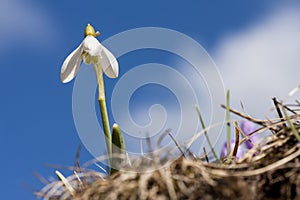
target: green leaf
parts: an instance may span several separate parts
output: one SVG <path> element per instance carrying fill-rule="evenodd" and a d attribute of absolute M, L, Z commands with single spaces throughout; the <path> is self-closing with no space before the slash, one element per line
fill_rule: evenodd
<path fill-rule="evenodd" d="M 111 174 L 117 172 L 125 158 L 126 151 L 126 147 L 123 135 L 118 125 L 116 124 L 114 124 L 112 130 L 112 155 L 113 155 L 112 159 Z"/>

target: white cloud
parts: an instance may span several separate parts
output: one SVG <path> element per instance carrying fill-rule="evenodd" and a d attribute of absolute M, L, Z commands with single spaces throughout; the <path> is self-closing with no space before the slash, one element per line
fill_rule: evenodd
<path fill-rule="evenodd" d="M 245 29 L 238 32 L 232 33 L 224 38 L 217 47 L 213 57 L 219 67 L 226 86 L 231 90 L 232 96 L 232 105 L 237 108 L 241 99 L 250 115 L 251 114 L 261 117 L 268 112 L 268 109 L 272 106 L 271 101 L 272 97 L 284 98 L 291 89 L 299 85 L 300 79 L 300 7 L 286 8 L 277 10 L 258 22 L 251 25 Z"/>
<path fill-rule="evenodd" d="M 51 40 L 53 35 L 53 27 L 50 18 L 46 15 L 46 11 L 39 8 L 28 1 L 14 0 L 1 0 L 0 13 L 0 25 L 1 29 L 0 34 L 0 42 L 1 44 L 0 51 L 9 49 L 21 42 L 27 44 L 34 46 L 38 46 L 46 44 L 51 44 Z"/>

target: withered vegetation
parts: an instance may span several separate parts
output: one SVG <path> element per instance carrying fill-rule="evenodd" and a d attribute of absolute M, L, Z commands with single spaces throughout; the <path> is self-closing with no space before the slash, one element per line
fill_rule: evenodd
<path fill-rule="evenodd" d="M 62 181 L 51 182 L 35 195 L 49 200 L 60 199 L 85 200 L 116 199 L 200 199 L 208 200 L 222 199 L 240 199 L 244 200 L 269 199 L 300 199 L 300 145 L 299 136 L 300 130 L 299 115 L 297 111 L 299 104 L 295 105 L 283 105 L 275 99 L 273 99 L 275 107 L 279 117 L 271 120 L 258 120 L 232 109 L 230 111 L 259 125 L 260 127 L 250 135 L 258 134 L 267 130 L 273 134 L 265 138 L 263 144 L 256 145 L 237 161 L 226 161 L 223 163 L 207 162 L 207 155 L 200 158 L 195 158 L 191 152 L 185 152 L 178 158 L 169 158 L 153 155 L 132 160 L 130 165 L 123 166 L 120 171 L 111 176 L 106 176 L 98 172 L 92 171 L 87 171 L 82 169 L 67 179 L 75 192 L 71 192 Z M 239 142 L 240 145 L 250 138 L 244 135 Z"/>

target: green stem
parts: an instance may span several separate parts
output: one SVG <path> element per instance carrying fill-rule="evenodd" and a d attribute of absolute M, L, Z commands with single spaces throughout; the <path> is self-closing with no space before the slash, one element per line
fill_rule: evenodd
<path fill-rule="evenodd" d="M 102 70 L 101 66 L 98 66 L 94 65 L 94 69 L 97 75 L 98 85 L 98 99 L 102 121 L 103 128 L 105 137 L 108 155 L 110 160 L 111 160 L 112 150 L 111 137 L 110 128 L 107 111 L 105 96 L 104 85 Z"/>
<path fill-rule="evenodd" d="M 104 131 L 105 138 L 107 147 L 107 151 L 109 156 L 109 158 L 111 158 L 112 146 L 111 142 L 111 138 L 110 127 L 108 117 L 106 105 L 105 98 L 101 98 L 103 99 L 98 99 L 102 119 L 102 123 Z"/>
<path fill-rule="evenodd" d="M 283 111 L 286 118 L 287 118 L 287 122 L 291 129 L 294 135 L 298 141 L 299 143 L 300 141 L 300 136 L 294 125 L 286 111 L 284 107 L 283 106 Z"/>
<path fill-rule="evenodd" d="M 227 161 L 231 160 L 230 159 L 231 145 L 231 131 L 230 116 L 230 112 L 229 110 L 230 106 L 229 101 L 230 103 L 230 90 L 227 90 L 226 97 L 226 116 L 227 132 Z"/>

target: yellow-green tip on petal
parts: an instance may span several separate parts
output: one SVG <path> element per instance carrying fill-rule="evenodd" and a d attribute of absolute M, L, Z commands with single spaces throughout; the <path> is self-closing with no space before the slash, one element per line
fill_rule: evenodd
<path fill-rule="evenodd" d="M 90 36 L 96 37 L 100 35 L 101 34 L 97 31 L 96 33 L 92 25 L 88 24 L 87 25 L 85 29 L 84 34 L 85 37 Z"/>

